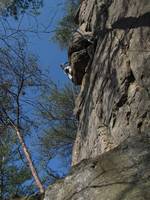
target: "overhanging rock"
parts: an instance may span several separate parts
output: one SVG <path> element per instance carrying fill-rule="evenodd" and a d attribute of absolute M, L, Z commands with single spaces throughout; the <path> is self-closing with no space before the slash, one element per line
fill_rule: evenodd
<path fill-rule="evenodd" d="M 129 138 L 125 141 L 119 146 L 113 150 L 93 159 L 84 160 L 79 164 L 73 168 L 71 173 L 64 179 L 57 182 L 49 187 L 46 192 L 44 200 L 109 200 L 149 200 L 150 194 L 150 155 L 150 137 L 146 135 L 137 135 L 139 136 Z"/>

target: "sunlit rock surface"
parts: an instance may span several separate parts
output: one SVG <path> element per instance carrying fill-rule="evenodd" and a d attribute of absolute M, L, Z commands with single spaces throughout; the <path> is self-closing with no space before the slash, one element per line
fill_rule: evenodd
<path fill-rule="evenodd" d="M 87 0 L 82 3 L 79 16 L 79 26 L 86 22 L 85 30 L 91 31 L 96 40 L 93 59 L 87 65 L 82 82 L 81 91 L 76 102 L 75 114 L 79 120 L 79 126 L 76 141 L 74 147 L 72 165 L 79 163 L 82 159 L 94 157 L 112 149 L 117 146 L 128 137 L 149 132 L 150 126 L 150 52 L 150 1 L 146 0 L 128 0 L 130 1 L 122 0 L 115 1 L 107 0 L 104 1 L 100 0 L 95 1 L 91 0 Z M 80 65 L 76 66 L 76 72 L 79 68 L 80 71 Z"/>
<path fill-rule="evenodd" d="M 75 19 L 79 24 L 79 29 L 82 33 L 82 37 L 77 31 L 74 35 L 68 51 L 69 61 L 73 69 L 73 77 L 75 84 L 81 85 L 80 93 L 76 101 L 75 114 L 79 121 L 79 125 L 76 139 L 73 150 L 72 162 L 73 168 L 71 174 L 64 179 L 57 182 L 48 188 L 45 195 L 45 200 L 146 200 L 150 200 L 150 98 L 150 0 L 83 0 L 78 11 Z"/>

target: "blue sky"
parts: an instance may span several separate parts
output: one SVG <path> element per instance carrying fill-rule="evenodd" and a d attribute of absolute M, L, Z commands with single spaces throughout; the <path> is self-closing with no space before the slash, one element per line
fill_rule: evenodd
<path fill-rule="evenodd" d="M 68 78 L 66 76 L 63 72 L 61 68 L 59 67 L 61 63 L 63 63 L 67 61 L 67 50 L 63 50 L 55 43 L 51 40 L 52 34 L 40 34 L 39 38 L 36 34 L 28 34 L 30 49 L 33 53 L 37 54 L 39 59 L 39 62 L 41 69 L 46 70 L 49 72 L 51 79 L 55 81 L 60 87 L 69 82 Z M 62 6 L 64 2 L 63 0 L 44 0 L 44 6 L 41 10 L 41 13 L 37 18 L 39 24 L 45 24 L 46 27 L 50 22 L 50 25 L 48 31 L 52 31 L 55 30 L 55 27 L 59 19 L 63 16 L 64 12 L 63 6 Z M 60 158 L 59 156 L 54 159 L 53 159 L 49 162 L 52 169 L 57 171 L 60 175 L 62 175 L 67 172 L 68 168 L 66 165 L 62 165 L 62 163 Z M 28 19 L 29 18 L 24 19 L 27 21 Z M 24 22 L 27 23 L 28 25 L 28 22 Z M 38 28 L 41 29 L 43 28 Z"/>
<path fill-rule="evenodd" d="M 43 6 L 40 10 L 40 14 L 35 17 L 36 16 L 32 16 L 29 14 L 21 15 L 17 21 L 9 16 L 9 21 L 10 27 L 15 29 L 15 32 L 17 29 L 22 30 L 29 30 L 34 31 L 30 32 L 26 31 L 25 33 L 28 39 L 28 42 L 27 40 L 29 51 L 30 51 L 37 55 L 39 59 L 40 68 L 43 70 L 48 70 L 49 73 L 52 79 L 58 83 L 59 85 L 63 85 L 64 84 L 68 81 L 68 79 L 62 71 L 60 67 L 59 67 L 61 63 L 63 63 L 67 61 L 67 51 L 64 49 L 60 49 L 59 45 L 52 41 L 52 36 L 56 27 L 57 23 L 59 20 L 64 14 L 64 6 L 63 6 L 66 0 L 43 0 Z M 40 34 L 32 33 L 35 31 L 42 31 L 46 28 L 44 27 L 49 27 L 45 30 L 51 33 L 38 33 Z M 7 27 L 7 22 L 6 25 Z"/>
<path fill-rule="evenodd" d="M 30 49 L 33 53 L 37 54 L 39 59 L 39 62 L 41 69 L 46 70 L 49 72 L 51 79 L 55 81 L 60 87 L 62 86 L 69 81 L 65 74 L 63 72 L 61 68 L 59 67 L 61 63 L 63 63 L 67 61 L 67 50 L 63 50 L 55 43 L 51 40 L 52 34 L 40 34 L 39 38 L 36 34 L 28 34 L 29 39 Z M 55 30 L 55 27 L 59 19 L 63 16 L 64 12 L 63 6 L 62 6 L 64 2 L 63 0 L 44 0 L 44 6 L 41 10 L 41 13 L 37 18 L 39 24 L 45 24 L 46 27 L 50 22 L 50 25 L 48 31 L 52 31 Z M 60 175 L 62 175 L 67 172 L 68 168 L 67 169 L 66 165 L 62 165 L 62 163 L 60 157 L 55 157 L 57 158 L 53 159 L 49 162 L 52 169 L 57 171 Z M 41 29 L 43 28 L 38 28 Z"/>
<path fill-rule="evenodd" d="M 41 69 L 48 72 L 51 78 L 57 85 L 61 87 L 69 81 L 65 74 L 63 72 L 61 68 L 59 67 L 61 63 L 63 63 L 67 61 L 67 50 L 61 50 L 59 46 L 51 40 L 52 34 L 56 27 L 55 27 L 59 19 L 63 16 L 64 12 L 63 5 L 65 1 L 66 0 L 42 0 L 44 1 L 44 5 L 42 9 L 40 9 L 40 15 L 35 18 L 27 15 L 21 16 L 17 22 L 15 19 L 9 18 L 10 26 L 16 29 L 17 29 L 19 23 L 19 29 L 21 30 L 28 29 L 32 30 L 36 30 L 38 24 L 38 30 L 41 30 L 46 26 L 50 27 L 46 30 L 50 32 L 52 31 L 52 33 L 35 34 L 35 33 L 26 32 L 26 36 L 28 37 L 28 48 L 32 53 L 37 55 L 38 56 L 39 64 Z M 57 158 L 51 161 L 50 162 L 52 168 L 62 174 L 67 171 L 67 168 L 63 166 L 59 157 L 57 157 Z M 34 139 L 36 133 L 34 132 L 33 131 L 32 138 L 27 138 L 26 140 L 27 144 L 32 151 L 34 160 L 36 161 L 37 154 L 32 147 L 32 139 Z M 28 108 L 27 107 L 28 111 L 33 112 Z"/>
<path fill-rule="evenodd" d="M 28 48 L 32 53 L 37 55 L 38 57 L 40 68 L 45 71 L 47 70 L 51 78 L 59 86 L 61 87 L 66 83 L 70 81 L 68 79 L 59 66 L 62 62 L 63 63 L 67 61 L 67 50 L 61 50 L 59 46 L 51 40 L 52 34 L 48 33 L 48 34 L 38 34 L 26 32 L 26 34 L 28 38 Z M 63 6 L 62 6 L 65 1 L 66 0 L 42 0 L 44 1 L 44 5 L 42 9 L 40 11 L 40 15 L 35 18 L 27 15 L 21 16 L 20 17 L 18 21 L 10 17 L 7 18 L 9 22 L 9 25 L 5 21 L 5 18 L 3 22 L 6 27 L 8 25 L 8 27 L 5 28 L 13 27 L 16 31 L 19 26 L 19 30 L 28 29 L 36 30 L 37 26 L 38 23 L 40 31 L 43 27 L 43 25 L 46 26 L 50 25 L 48 26 L 50 27 L 46 30 L 51 32 L 51 31 L 55 30 L 55 27 L 59 19 L 63 16 L 64 12 Z M 67 166 L 62 165 L 60 157 L 56 157 L 56 158 L 50 161 L 51 168 L 56 171 L 61 175 L 67 172 L 68 168 Z M 32 153 L 32 157 L 36 164 L 38 162 L 37 157 L 38 157 L 37 153 L 33 147 L 33 145 L 36 143 L 32 143 L 36 141 L 36 134 L 37 134 L 34 130 L 33 133 L 28 137 L 30 138 L 25 138 L 26 140 L 27 145 L 31 151 Z M 30 113 L 33 111 L 27 106 L 26 107 L 26 111 L 30 112 L 29 116 L 34 115 Z M 0 24 L 2 30 L 3 27 L 2 24 Z M 32 95 L 30 91 L 30 96 L 32 99 Z M 5 36 L 5 32 L 3 29 L 4 33 L 4 37 Z M 11 40 L 10 43 L 12 42 Z"/>
<path fill-rule="evenodd" d="M 59 84 L 57 85 L 62 85 L 68 81 L 68 79 L 62 71 L 60 67 L 59 68 L 60 64 L 67 61 L 67 51 L 65 50 L 60 49 L 60 47 L 55 43 L 51 39 L 53 32 L 50 34 L 40 34 L 40 37 L 38 37 L 34 34 L 30 34 L 29 38 L 31 50 L 36 54 L 37 54 L 39 58 L 40 66 L 43 69 L 47 69 L 50 73 L 51 78 Z M 63 16 L 64 10 L 62 4 L 63 6 L 64 1 L 62 0 L 44 0 L 44 5 L 42 9 L 41 10 L 41 14 L 37 17 L 38 23 L 46 25 L 50 23 L 50 25 L 48 31 L 52 31 L 54 30 L 58 20 Z"/>

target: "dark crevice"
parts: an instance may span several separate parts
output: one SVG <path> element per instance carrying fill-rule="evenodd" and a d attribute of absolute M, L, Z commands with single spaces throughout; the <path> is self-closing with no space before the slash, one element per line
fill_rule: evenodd
<path fill-rule="evenodd" d="M 131 111 L 129 111 L 126 113 L 127 125 L 129 124 L 130 114 L 131 116 Z"/>
<path fill-rule="evenodd" d="M 126 103 L 127 99 L 127 94 L 126 94 L 122 95 L 122 96 L 119 100 L 116 105 L 117 107 L 121 107 Z"/>
<path fill-rule="evenodd" d="M 142 125 L 143 122 L 141 121 L 137 124 L 137 128 L 139 128 L 140 129 Z"/>
<path fill-rule="evenodd" d="M 146 13 L 144 15 L 137 17 L 130 17 L 122 18 L 115 22 L 114 23 L 112 26 L 112 29 L 128 29 L 142 27 L 150 27 L 150 12 Z"/>
<path fill-rule="evenodd" d="M 117 107 L 121 107 L 126 103 L 127 99 L 127 91 L 131 82 L 132 84 L 135 80 L 135 78 L 131 69 L 129 76 L 128 74 L 128 78 L 127 76 L 124 82 L 124 92 L 120 98 L 116 105 Z"/>
<path fill-rule="evenodd" d="M 131 69 L 129 76 L 127 78 L 128 83 L 133 83 L 135 80 L 135 78 Z"/>

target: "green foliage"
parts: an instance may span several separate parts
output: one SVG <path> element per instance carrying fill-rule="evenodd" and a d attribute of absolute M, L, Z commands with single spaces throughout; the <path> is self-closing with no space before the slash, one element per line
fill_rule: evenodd
<path fill-rule="evenodd" d="M 0 199 L 2 200 L 8 198 L 13 195 L 18 193 L 21 194 L 27 194 L 29 191 L 26 190 L 25 183 L 27 180 L 31 180 L 31 178 L 32 178 L 29 170 L 27 166 L 23 166 L 25 165 L 20 161 L 20 156 L 18 152 L 18 145 L 16 142 L 16 138 L 15 140 L 14 135 L 10 134 L 8 129 L 7 128 L 7 132 L 6 129 L 0 134 Z M 32 192 L 32 188 L 30 186 L 30 192 Z"/>
<path fill-rule="evenodd" d="M 70 157 L 72 149 L 72 146 L 74 142 L 76 136 L 77 128 L 77 121 L 74 115 L 73 114 L 73 110 L 75 106 L 75 99 L 78 92 L 78 89 L 75 88 L 71 85 L 67 85 L 60 89 L 54 83 L 47 92 L 44 92 L 45 97 L 44 100 L 42 95 L 42 100 L 40 104 L 40 114 L 42 115 L 43 119 L 42 123 L 46 125 L 44 133 L 40 134 L 43 135 L 39 138 L 39 142 L 41 146 L 41 159 L 47 163 L 51 159 L 58 155 L 61 156 L 62 160 L 68 160 L 70 163 Z"/>
<path fill-rule="evenodd" d="M 37 60 L 35 56 L 31 54 L 26 52 L 26 48 L 24 43 L 19 41 L 15 45 L 17 46 L 12 48 L 5 47 L 0 49 L 0 93 L 1 91 L 0 98 L 1 105 L 0 109 L 0 113 L 5 113 L 1 110 L 7 108 L 7 114 L 15 121 L 17 117 L 17 106 L 19 106 L 20 111 L 19 112 L 20 117 L 19 115 L 20 120 L 22 117 L 22 121 L 23 123 L 25 117 L 21 116 L 22 114 L 25 101 L 22 101 L 22 103 L 18 105 L 17 104 L 17 98 L 16 98 L 19 94 L 19 98 L 26 98 L 27 96 L 26 97 L 27 90 L 40 86 L 40 82 L 41 72 L 38 67 L 37 62 Z"/>
<path fill-rule="evenodd" d="M 71 0 L 67 1 L 65 5 L 65 13 L 63 18 L 59 21 L 54 35 L 53 40 L 59 44 L 61 48 L 65 48 L 68 47 L 70 39 L 71 39 L 73 31 L 77 29 L 77 25 L 75 24 L 74 17 L 76 11 L 79 5 L 79 0 Z"/>
<path fill-rule="evenodd" d="M 3 11 L 3 15 L 8 16 L 13 16 L 17 20 L 19 15 L 24 13 L 28 10 L 30 12 L 35 15 L 39 14 L 38 13 L 39 8 L 42 7 L 43 0 L 12 0 L 11 3 L 5 5 L 6 7 Z"/>
<path fill-rule="evenodd" d="M 33 120 L 31 120 L 30 116 L 27 111 L 29 111 L 28 102 L 30 102 L 29 96 L 31 96 L 31 91 L 36 91 L 33 90 L 41 85 L 41 72 L 38 67 L 36 57 L 27 52 L 25 43 L 21 39 L 13 46 L 0 48 L 0 143 L 1 141 L 0 148 L 0 169 L 1 167 L 0 176 L 3 183 L 0 187 L 1 191 L 1 196 L 8 197 L 16 193 L 23 194 L 29 194 L 36 190 L 33 186 L 33 182 L 32 177 L 22 151 L 20 147 L 20 144 L 15 132 L 14 128 L 10 122 L 18 126 L 21 130 L 22 135 L 24 139 L 29 132 L 34 126 Z M 30 94 L 28 97 L 28 93 Z M 31 112 L 31 106 L 30 109 Z"/>
<path fill-rule="evenodd" d="M 0 139 L 4 145 L 0 145 L 0 177 L 4 184 L 0 185 L 1 195 L 8 198 L 15 193 L 24 194 L 32 193 L 35 189 L 33 186 L 32 178 L 27 166 L 22 157 L 22 152 L 18 141 L 15 136 L 13 128 L 10 125 L 10 119 L 19 127 L 24 138 L 29 135 L 31 130 L 36 122 L 35 118 L 32 114 L 31 104 L 37 107 L 36 101 L 34 97 L 34 92 L 39 92 L 39 88 L 43 83 L 41 80 L 41 72 L 38 67 L 36 57 L 30 54 L 29 49 L 26 49 L 26 45 L 24 40 L 20 40 L 19 33 L 16 37 L 18 43 L 14 42 L 13 37 L 10 36 L 11 40 L 4 40 L 5 47 L 0 46 Z M 42 135 L 39 140 L 41 144 L 41 163 L 44 162 L 44 165 L 48 163 L 50 159 L 58 155 L 58 154 L 64 159 L 65 157 L 70 158 L 72 147 L 76 134 L 77 126 L 77 122 L 73 114 L 74 102 L 77 91 L 71 86 L 66 86 L 60 89 L 54 84 L 52 84 L 49 91 L 47 87 L 43 94 L 40 106 L 40 119 L 44 125 L 44 131 L 42 131 Z M 72 31 L 76 26 L 73 19 L 73 15 L 77 7 L 77 0 L 75 1 L 69 1 L 66 10 L 66 15 L 60 23 L 57 30 L 60 31 L 60 36 L 56 40 L 61 42 L 62 47 L 66 45 L 71 37 Z M 5 16 L 12 16 L 17 19 L 21 13 L 31 12 L 35 14 L 42 4 L 42 0 L 13 0 L 12 4 L 5 9 Z M 48 168 L 47 176 L 51 173 L 53 177 L 57 177 L 57 174 Z M 47 179 L 45 175 L 42 180 Z"/>

